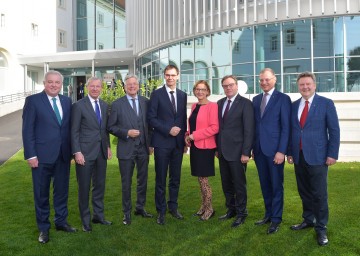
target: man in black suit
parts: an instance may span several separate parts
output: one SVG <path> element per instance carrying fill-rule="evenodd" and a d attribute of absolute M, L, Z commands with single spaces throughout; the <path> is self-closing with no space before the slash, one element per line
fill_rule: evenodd
<path fill-rule="evenodd" d="M 218 101 L 219 111 L 219 132 L 217 138 L 217 153 L 219 160 L 219 164 L 223 190 L 226 201 L 227 213 L 219 218 L 221 220 L 229 219 L 236 216 L 236 220 L 233 222 L 232 227 L 237 227 L 243 224 L 248 214 L 246 209 L 247 201 L 246 178 L 246 169 L 251 153 L 254 136 L 255 127 L 254 122 L 254 113 L 251 101 L 239 95 L 238 90 L 237 78 L 231 74 L 222 78 L 222 84 L 226 97 Z"/>
<path fill-rule="evenodd" d="M 164 73 L 166 84 L 161 88 L 154 91 L 151 95 L 148 116 L 149 125 L 153 128 L 151 144 L 154 148 L 155 166 L 156 177 L 155 196 L 156 209 L 158 213 L 157 223 L 161 225 L 165 224 L 165 216 L 167 207 L 174 218 L 180 219 L 184 219 L 178 210 L 178 196 L 180 181 L 183 153 L 187 151 L 184 138 L 186 128 L 187 114 L 186 110 L 187 100 L 187 94 L 176 88 L 176 83 L 179 77 L 179 71 L 177 67 L 173 65 L 169 65 L 164 69 Z M 169 169 L 169 199 L 166 206 L 166 177 Z"/>
<path fill-rule="evenodd" d="M 76 163 L 76 172 L 78 184 L 78 202 L 83 232 L 91 232 L 92 230 L 90 223 L 91 216 L 89 206 L 89 198 L 91 182 L 92 180 L 92 205 L 93 213 L 92 222 L 107 225 L 111 225 L 110 221 L 105 220 L 104 213 L 104 200 L 107 160 L 111 158 L 112 154 L 110 149 L 109 136 L 106 128 L 108 116 L 108 105 L 99 98 L 102 90 L 102 82 L 99 78 L 91 77 L 87 82 L 88 96 L 80 100 L 73 105 L 71 121 L 71 133 L 72 153 L 74 154 Z"/>
<path fill-rule="evenodd" d="M 126 95 L 113 102 L 111 109 L 111 113 L 109 118 L 108 127 L 109 132 L 118 137 L 117 154 L 122 184 L 122 205 L 124 214 L 123 225 L 131 225 L 131 211 L 132 207 L 131 198 L 131 187 L 135 163 L 137 167 L 137 198 L 135 211 L 135 215 L 140 215 L 146 218 L 150 218 L 153 216 L 145 210 L 148 174 L 149 154 L 153 152 L 150 147 L 149 130 L 146 117 L 148 108 L 148 99 L 137 94 L 139 90 L 139 85 L 138 78 L 134 75 L 128 75 L 125 79 L 125 87 Z"/>
<path fill-rule="evenodd" d="M 55 216 L 54 220 L 55 222 L 56 230 L 61 230 L 67 232 L 73 232 L 77 231 L 67 223 L 68 210 L 67 205 L 69 184 L 71 151 L 70 146 L 70 126 L 71 104 L 70 98 L 59 94 L 63 83 L 63 77 L 59 72 L 51 70 L 46 73 L 44 79 L 44 91 L 30 96 L 26 98 L 23 113 L 23 124 L 22 133 L 24 149 L 24 156 L 32 170 L 32 176 L 37 225 L 40 233 L 38 240 L 41 244 L 49 242 L 49 232 L 50 226 L 49 217 L 50 213 L 49 194 L 51 180 L 53 183 L 53 188 Z"/>

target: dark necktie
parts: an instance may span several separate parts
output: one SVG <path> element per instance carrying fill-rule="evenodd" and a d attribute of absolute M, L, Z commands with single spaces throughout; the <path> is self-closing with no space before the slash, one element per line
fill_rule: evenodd
<path fill-rule="evenodd" d="M 305 105 L 300 118 L 300 124 L 301 128 L 303 128 L 307 117 L 309 108 L 308 105 L 309 101 L 305 101 Z M 300 137 L 300 149 L 302 149 L 302 142 Z"/>
<path fill-rule="evenodd" d="M 62 121 L 61 117 L 60 112 L 56 103 L 57 98 L 56 100 L 56 98 L 52 98 L 53 104 L 53 108 L 57 118 L 59 124 L 61 125 Z"/>
<path fill-rule="evenodd" d="M 138 114 L 138 113 L 135 100 L 137 99 L 133 98 L 132 99 L 132 106 L 136 114 L 137 116 Z"/>
<path fill-rule="evenodd" d="M 223 120 L 225 120 L 227 114 L 230 108 L 231 100 L 228 100 L 227 105 L 224 112 L 223 116 Z"/>
<path fill-rule="evenodd" d="M 263 116 L 264 111 L 267 104 L 267 97 L 268 93 L 264 93 L 262 99 L 260 107 L 261 117 Z"/>
<path fill-rule="evenodd" d="M 101 125 L 101 118 L 100 109 L 98 103 L 97 99 L 96 101 L 95 99 L 95 111 L 98 121 L 99 125 Z"/>
<path fill-rule="evenodd" d="M 170 91 L 171 97 L 171 101 L 173 108 L 174 114 L 176 114 L 176 106 L 175 102 L 174 91 Z"/>

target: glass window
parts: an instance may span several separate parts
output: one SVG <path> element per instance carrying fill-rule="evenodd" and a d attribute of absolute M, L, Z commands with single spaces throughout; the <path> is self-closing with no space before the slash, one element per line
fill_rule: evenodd
<path fill-rule="evenodd" d="M 358 57 L 351 57 L 347 59 L 347 63 L 346 64 L 348 69 L 347 80 L 347 86 L 348 91 L 359 91 L 360 85 L 360 58 Z"/>
<path fill-rule="evenodd" d="M 231 61 L 231 57 L 230 36 L 231 34 L 228 32 L 224 32 L 220 33 L 217 33 L 212 35 L 212 65 L 217 66 L 230 65 Z"/>
<path fill-rule="evenodd" d="M 168 48 L 162 48 L 164 49 L 160 49 L 160 59 L 167 58 L 168 58 L 169 54 L 168 53 Z"/>
<path fill-rule="evenodd" d="M 319 92 L 343 92 L 344 90 L 344 78 L 343 73 L 316 73 L 316 91 Z"/>
<path fill-rule="evenodd" d="M 205 80 L 209 82 L 209 77 L 210 79 L 209 73 L 209 69 L 207 68 L 203 68 L 205 69 L 196 69 L 195 72 L 195 81 L 201 80 Z"/>
<path fill-rule="evenodd" d="M 67 7 L 66 6 L 66 1 L 64 0 L 58 0 L 58 7 L 63 8 Z"/>
<path fill-rule="evenodd" d="M 338 54 L 343 55 L 343 50 L 339 50 L 343 48 L 343 36 L 334 36 L 334 33 L 337 34 L 337 30 L 339 26 L 336 25 L 336 23 L 339 23 L 339 19 L 329 18 L 325 18 L 321 19 L 317 19 L 313 20 L 313 51 L 314 57 L 327 57 L 336 56 L 335 49 L 338 48 Z M 339 34 L 343 34 L 343 32 L 339 30 Z"/>
<path fill-rule="evenodd" d="M 98 43 L 98 50 L 100 50 L 104 49 L 104 44 L 102 43 Z"/>
<path fill-rule="evenodd" d="M 195 62 L 197 63 L 201 62 L 202 64 L 203 62 L 206 67 L 210 67 L 211 65 L 211 38 L 210 36 L 207 36 L 203 37 L 195 38 Z"/>
<path fill-rule="evenodd" d="M 283 82 L 283 92 L 286 93 L 296 93 L 298 92 L 297 79 L 298 74 L 284 74 L 283 77 L 284 81 Z M 278 80 L 277 83 L 278 84 L 279 84 Z"/>
<path fill-rule="evenodd" d="M 294 60 L 284 60 L 283 63 L 283 69 L 284 73 L 299 73 L 305 71 L 310 71 L 311 69 L 311 64 L 310 59 L 296 59 Z"/>
<path fill-rule="evenodd" d="M 236 30 L 232 31 L 232 53 L 233 63 L 241 63 L 253 61 L 253 30 L 251 29 L 245 28 L 241 30 Z"/>
<path fill-rule="evenodd" d="M 310 58 L 311 54 L 311 35 L 310 31 L 311 27 L 311 23 L 310 20 L 298 20 L 291 22 L 287 22 L 283 24 L 283 35 L 284 39 L 283 54 L 283 59 L 304 58 Z"/>
<path fill-rule="evenodd" d="M 262 69 L 267 68 L 271 68 L 276 74 L 280 74 L 281 72 L 281 61 L 270 61 L 266 62 L 257 62 L 256 65 L 256 69 L 255 74 L 257 74 L 258 75 Z"/>
<path fill-rule="evenodd" d="M 169 64 L 176 65 L 174 66 L 180 67 L 180 44 L 176 44 L 169 47 Z"/>
<path fill-rule="evenodd" d="M 181 43 L 181 70 L 180 68 L 182 75 L 185 70 L 189 70 L 190 71 L 185 73 L 189 74 L 193 74 L 194 62 L 194 47 L 193 40 L 186 40 Z"/>
<path fill-rule="evenodd" d="M 274 48 L 276 45 L 280 48 L 280 42 L 273 41 L 276 38 L 280 38 L 281 25 L 276 23 L 277 24 L 269 24 L 266 26 L 262 25 L 255 28 L 255 37 L 256 51 L 255 53 L 257 61 L 261 61 L 280 60 L 281 56 L 280 51 L 275 51 Z M 243 51 L 247 54 L 252 57 L 252 49 L 247 49 L 249 50 Z M 248 61 L 252 61 L 252 59 L 248 58 Z M 251 39 L 252 42 L 252 36 Z"/>
<path fill-rule="evenodd" d="M 104 25 L 104 14 L 102 12 L 98 12 L 97 15 L 97 25 L 102 26 Z"/>
<path fill-rule="evenodd" d="M 61 46 L 66 47 L 66 32 L 62 30 L 58 30 L 58 45 Z"/>
<path fill-rule="evenodd" d="M 360 47 L 360 35 L 358 31 L 359 30 L 360 18 L 359 16 L 349 16 L 351 17 L 346 17 L 344 18 L 346 30 L 347 40 L 346 39 L 347 45 L 346 44 L 347 54 L 351 56 L 355 55 L 359 55 Z"/>
<path fill-rule="evenodd" d="M 314 72 L 318 72 L 329 71 L 333 72 L 335 69 L 335 59 L 333 58 L 322 58 L 320 59 L 314 59 Z"/>
<path fill-rule="evenodd" d="M 233 65 L 233 74 L 237 76 L 252 76 L 254 74 L 254 70 L 252 62 L 247 64 Z"/>
<path fill-rule="evenodd" d="M 276 35 L 271 35 L 270 38 L 270 50 L 273 52 L 275 52 L 279 50 L 279 43 L 278 36 Z"/>

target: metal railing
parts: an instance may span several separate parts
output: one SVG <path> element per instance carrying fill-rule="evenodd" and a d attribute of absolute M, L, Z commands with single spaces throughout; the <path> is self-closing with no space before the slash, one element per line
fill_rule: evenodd
<path fill-rule="evenodd" d="M 9 103 L 21 100 L 32 94 L 37 93 L 37 91 L 27 91 L 29 92 L 24 92 L 12 94 L 1 96 L 0 97 L 0 105 L 3 104 Z"/>

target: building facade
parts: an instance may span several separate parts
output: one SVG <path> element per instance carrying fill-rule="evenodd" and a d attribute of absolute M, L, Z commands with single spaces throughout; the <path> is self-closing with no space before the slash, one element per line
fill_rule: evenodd
<path fill-rule="evenodd" d="M 181 70 L 178 87 L 188 93 L 190 103 L 196 100 L 192 95 L 192 87 L 195 81 L 201 79 L 208 80 L 213 92 L 211 99 L 215 101 L 224 96 L 220 81 L 224 75 L 235 74 L 241 81 L 241 93 L 250 99 L 261 91 L 258 81 L 259 71 L 265 67 L 273 68 L 277 77 L 277 89 L 288 94 L 294 100 L 300 97 L 297 91 L 296 76 L 303 71 L 313 71 L 317 78 L 317 92 L 334 100 L 339 114 L 341 130 L 340 161 L 359 161 L 360 157 L 360 46 L 360 1 L 356 0 L 194 0 L 89 0 L 24 1 L 24 8 L 16 8 L 17 1 L 0 0 L 0 96 L 9 93 L 41 90 L 43 73 L 50 69 L 57 69 L 65 75 L 63 94 L 67 94 L 67 84 L 77 85 L 93 75 L 108 79 L 120 79 L 129 72 L 137 74 L 145 85 L 148 79 L 161 79 L 164 66 L 175 63 Z M 12 31 L 17 31 L 16 36 L 10 36 Z"/>

